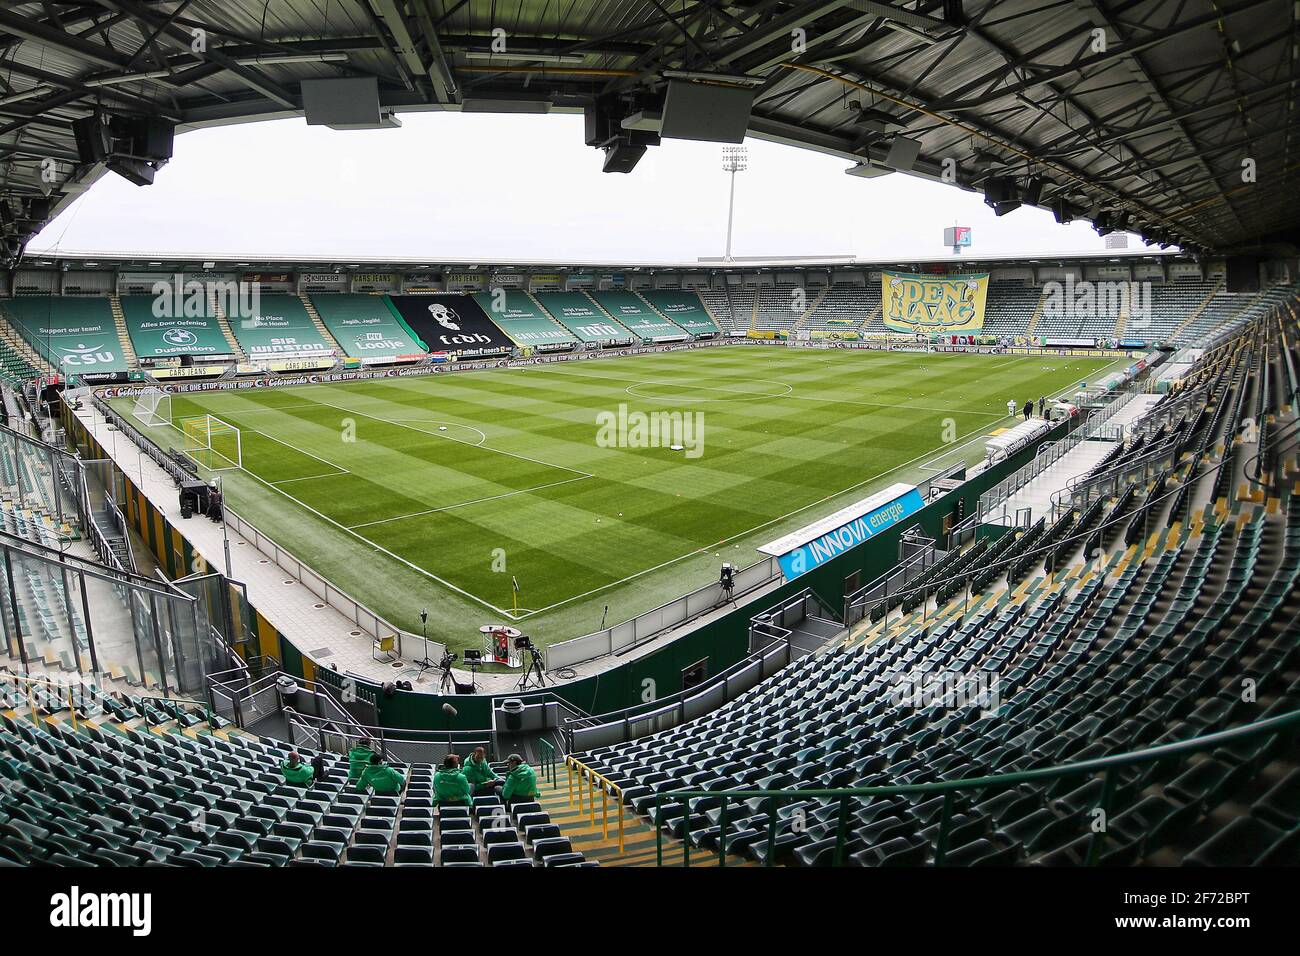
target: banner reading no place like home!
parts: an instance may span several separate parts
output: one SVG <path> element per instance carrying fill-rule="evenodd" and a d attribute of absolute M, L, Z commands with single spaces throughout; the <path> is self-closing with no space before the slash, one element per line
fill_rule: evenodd
<path fill-rule="evenodd" d="M 831 515 L 759 548 L 759 552 L 777 557 L 786 581 L 792 580 L 899 523 L 923 508 L 924 504 L 918 489 L 911 485 L 896 483 Z"/>

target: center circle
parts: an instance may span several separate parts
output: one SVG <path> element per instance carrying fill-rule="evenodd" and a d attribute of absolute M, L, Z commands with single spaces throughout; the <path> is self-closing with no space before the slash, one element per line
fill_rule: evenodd
<path fill-rule="evenodd" d="M 758 399 L 769 399 L 783 397 L 792 393 L 793 387 L 781 381 L 750 379 L 721 385 L 698 385 L 672 381 L 654 381 L 638 382 L 624 388 L 628 395 L 646 400 L 683 403 L 688 404 L 712 402 L 742 401 Z M 674 390 L 685 392 L 703 392 L 707 395 L 674 394 Z"/>

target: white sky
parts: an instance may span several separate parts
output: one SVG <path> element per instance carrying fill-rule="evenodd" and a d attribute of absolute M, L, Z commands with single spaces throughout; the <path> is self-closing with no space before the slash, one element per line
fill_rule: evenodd
<path fill-rule="evenodd" d="M 728 176 L 721 169 L 719 144 L 667 140 L 650 149 L 630 175 L 602 174 L 600 151 L 584 145 L 581 115 L 528 116 L 437 112 L 403 114 L 401 130 L 339 131 L 309 126 L 300 118 L 206 129 L 177 136 L 174 157 L 150 187 L 137 187 L 109 173 L 33 239 L 28 252 L 81 251 L 276 256 L 371 256 L 407 259 L 678 262 L 724 253 Z M 998 219 L 977 194 L 899 174 L 870 180 L 846 176 L 847 161 L 784 145 L 749 140 L 750 169 L 738 175 L 733 256 L 855 255 L 863 259 L 942 256 L 942 228 L 956 223 L 973 227 L 972 255 L 1102 251 L 1104 242 L 1086 222 L 1059 227 L 1047 211 L 1025 208 Z"/>

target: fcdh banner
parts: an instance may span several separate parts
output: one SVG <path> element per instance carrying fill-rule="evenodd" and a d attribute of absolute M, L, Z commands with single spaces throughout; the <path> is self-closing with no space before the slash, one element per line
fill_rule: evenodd
<path fill-rule="evenodd" d="M 988 273 L 940 276 L 885 272 L 882 276 L 882 318 L 885 326 L 897 331 L 920 334 L 975 332 L 982 330 L 988 279 Z"/>

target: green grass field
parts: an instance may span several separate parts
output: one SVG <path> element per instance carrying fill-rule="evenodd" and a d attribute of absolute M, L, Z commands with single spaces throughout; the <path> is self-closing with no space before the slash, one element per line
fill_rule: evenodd
<path fill-rule="evenodd" d="M 418 632 L 420 608 L 430 611 L 430 634 L 458 648 L 478 641 L 477 626 L 510 615 L 543 644 L 599 628 L 606 604 L 611 624 L 715 578 L 723 559 L 744 566 L 756 560 L 755 548 L 897 480 L 913 481 L 956 460 L 982 458 L 982 436 L 1007 425 L 1006 402 L 1066 392 L 1112 363 L 1096 359 L 867 352 L 737 346 L 485 372 L 175 397 L 172 420 L 209 413 L 241 429 L 243 469 L 224 472 L 228 504 L 351 596 L 399 626 Z M 680 412 L 703 424 L 698 456 L 692 432 L 686 448 L 610 446 L 601 414 L 617 416 L 621 404 L 627 413 Z M 182 445 L 180 430 L 159 426 L 144 431 L 163 445 Z M 121 399 L 117 408 L 130 415 L 134 400 Z M 512 578 L 521 586 L 515 614 Z"/>

